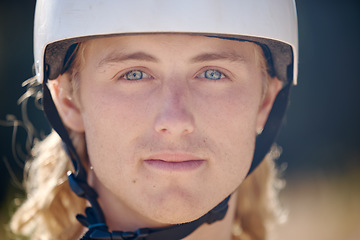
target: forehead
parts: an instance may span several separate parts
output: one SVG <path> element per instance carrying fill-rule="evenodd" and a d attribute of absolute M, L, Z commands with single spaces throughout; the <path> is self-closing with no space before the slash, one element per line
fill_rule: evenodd
<path fill-rule="evenodd" d="M 230 60 L 237 60 L 250 61 L 254 54 L 255 49 L 261 48 L 254 43 L 235 40 L 230 40 L 213 37 L 200 36 L 196 35 L 178 34 L 144 34 L 142 35 L 135 35 L 112 37 L 93 39 L 85 43 L 86 47 L 86 58 L 102 58 L 106 57 L 111 58 L 111 54 L 114 57 L 120 53 L 124 54 L 138 52 L 146 53 L 155 58 L 163 58 L 165 59 L 170 57 L 189 58 L 195 59 L 195 57 L 205 53 L 222 55 Z"/>

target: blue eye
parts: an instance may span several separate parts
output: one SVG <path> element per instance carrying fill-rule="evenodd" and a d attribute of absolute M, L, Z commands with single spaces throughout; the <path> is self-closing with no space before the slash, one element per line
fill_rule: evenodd
<path fill-rule="evenodd" d="M 206 70 L 204 73 L 204 77 L 208 79 L 214 80 L 218 80 L 224 77 L 224 74 L 219 71 L 212 69 L 208 69 L 210 70 Z"/>
<path fill-rule="evenodd" d="M 125 78 L 128 80 L 139 80 L 143 78 L 143 72 L 139 70 L 135 70 L 131 71 L 125 74 L 124 77 Z"/>

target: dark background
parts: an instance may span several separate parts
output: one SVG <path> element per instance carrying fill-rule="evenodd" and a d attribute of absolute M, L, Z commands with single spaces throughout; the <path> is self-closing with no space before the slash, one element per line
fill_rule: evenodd
<path fill-rule="evenodd" d="M 297 5 L 299 25 L 299 38 L 300 50 L 298 86 L 293 88 L 291 104 L 287 115 L 286 122 L 277 141 L 283 148 L 283 153 L 278 162 L 281 165 L 287 164 L 287 168 L 284 174 L 285 179 L 300 181 L 314 175 L 327 179 L 337 176 L 345 177 L 351 175 L 360 175 L 360 93 L 360 79 L 359 75 L 360 63 L 359 57 L 360 51 L 360 2 L 355 0 L 322 0 L 298 0 Z M 20 86 L 22 82 L 32 76 L 33 50 L 33 15 L 35 4 L 34 0 L 0 1 L 0 120 L 5 120 L 8 114 L 14 115 L 21 120 L 21 109 L 15 102 L 26 90 Z M 13 198 L 21 195 L 21 191 L 18 187 L 16 179 L 21 179 L 22 173 L 21 164 L 16 163 L 11 151 L 13 127 L 0 126 L 0 208 L 0 225 L 8 220 Z M 47 133 L 48 127 L 41 112 L 36 110 L 30 103 L 30 117 L 37 127 L 42 127 Z M 16 139 L 17 145 L 25 152 L 24 141 L 25 131 L 20 129 Z M 6 158 L 10 164 L 12 170 L 17 178 L 10 178 L 9 169 L 5 166 Z"/>

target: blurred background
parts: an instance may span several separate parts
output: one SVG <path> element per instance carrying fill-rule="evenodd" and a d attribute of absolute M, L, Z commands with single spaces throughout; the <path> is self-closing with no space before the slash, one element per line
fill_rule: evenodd
<path fill-rule="evenodd" d="M 286 168 L 282 175 L 287 182 L 286 187 L 281 193 L 281 202 L 288 212 L 288 222 L 275 229 L 274 239 L 287 240 L 360 240 L 360 234 L 360 78 L 358 70 L 360 69 L 360 0 L 297 0 L 300 36 L 299 85 L 293 88 L 291 104 L 287 115 L 286 122 L 280 134 L 277 142 L 283 149 L 282 155 L 278 161 L 278 165 Z M 21 189 L 22 170 L 26 149 L 26 131 L 20 127 L 14 133 L 14 127 L 6 126 L 5 119 L 16 123 L 16 119 L 22 119 L 20 106 L 16 103 L 26 89 L 21 87 L 22 82 L 32 76 L 33 54 L 32 56 L 34 0 L 0 1 L 0 216 L 0 239 L 8 239 L 5 235 L 6 224 L 16 204 L 15 198 L 20 198 L 24 195 Z M 49 128 L 41 113 L 31 101 L 28 106 L 29 117 L 37 128 L 41 128 L 40 135 L 48 133 Z M 14 158 L 13 145 L 17 152 Z"/>

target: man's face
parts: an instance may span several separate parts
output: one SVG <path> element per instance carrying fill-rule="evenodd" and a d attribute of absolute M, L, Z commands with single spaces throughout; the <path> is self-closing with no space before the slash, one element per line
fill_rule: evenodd
<path fill-rule="evenodd" d="M 201 216 L 214 207 L 237 188 L 247 174 L 253 155 L 257 128 L 261 128 L 268 114 L 268 108 L 263 105 L 263 75 L 254 51 L 262 51 L 253 43 L 198 36 L 182 35 L 139 35 L 97 39 L 89 41 L 86 45 L 84 56 L 84 65 L 80 72 L 80 82 L 79 93 L 81 124 L 85 132 L 89 159 L 93 169 L 89 174 L 93 176 L 91 181 L 100 196 L 100 201 L 107 216 L 125 213 L 129 221 L 143 221 L 147 226 L 191 221 Z"/>

